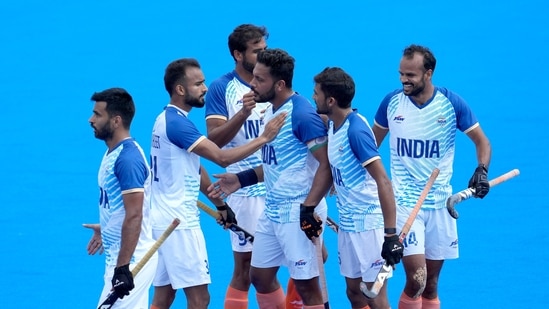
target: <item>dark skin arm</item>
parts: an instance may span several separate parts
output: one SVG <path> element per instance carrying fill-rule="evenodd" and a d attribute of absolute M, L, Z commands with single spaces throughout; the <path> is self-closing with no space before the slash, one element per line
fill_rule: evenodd
<path fill-rule="evenodd" d="M 312 154 L 319 163 L 319 166 L 315 174 L 310 192 L 303 203 L 303 205 L 308 206 L 316 206 L 321 200 L 325 196 L 332 185 L 333 180 L 327 153 L 327 144 L 326 144 L 316 149 Z"/>
<path fill-rule="evenodd" d="M 138 242 L 141 230 L 143 199 L 143 192 L 133 192 L 129 193 L 123 194 L 123 200 L 125 211 L 125 217 L 122 225 L 121 242 L 121 246 L 116 266 L 118 267 L 129 264 Z"/>
<path fill-rule="evenodd" d="M 491 146 L 489 141 L 480 126 L 477 127 L 465 134 L 472 140 L 475 145 L 476 149 L 476 154 L 477 160 L 479 164 L 485 164 L 487 168 L 490 164 L 491 158 Z"/>

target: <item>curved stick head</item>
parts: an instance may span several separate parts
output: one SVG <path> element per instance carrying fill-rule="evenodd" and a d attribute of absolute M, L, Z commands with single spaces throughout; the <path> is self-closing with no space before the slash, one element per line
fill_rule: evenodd
<path fill-rule="evenodd" d="M 378 294 L 374 291 L 370 291 L 367 286 L 365 282 L 361 282 L 360 285 L 360 289 L 364 296 L 370 299 L 376 298 Z"/>
<path fill-rule="evenodd" d="M 455 208 L 455 206 L 459 201 L 459 197 L 457 196 L 452 195 L 447 199 L 446 206 L 449 213 L 454 219 L 458 219 L 459 218 L 459 214 Z"/>

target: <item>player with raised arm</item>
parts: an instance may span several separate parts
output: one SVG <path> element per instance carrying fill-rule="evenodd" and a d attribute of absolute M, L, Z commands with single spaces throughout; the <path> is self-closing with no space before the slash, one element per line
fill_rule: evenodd
<path fill-rule="evenodd" d="M 255 65 L 258 53 L 266 48 L 267 28 L 249 24 L 242 24 L 235 28 L 228 38 L 228 45 L 230 53 L 235 62 L 235 69 L 212 82 L 206 97 L 206 123 L 208 131 L 208 138 L 219 146 L 228 149 L 240 146 L 259 136 L 264 126 L 263 118 L 265 109 L 269 106 L 270 102 L 256 103 L 253 97 L 250 84 L 253 78 L 253 69 Z M 237 234 L 230 233 L 234 262 L 233 274 L 226 292 L 224 304 L 224 309 L 248 309 L 248 294 L 250 283 L 249 273 L 252 247 L 252 243 L 240 238 Z M 234 211 L 241 227 L 254 235 L 259 216 L 263 212 L 265 201 L 265 187 L 262 182 L 239 190 L 228 197 L 227 202 Z M 256 153 L 227 167 L 227 172 L 236 173 L 261 165 L 261 151 Z"/>
<path fill-rule="evenodd" d="M 458 259 L 458 239 L 456 222 L 445 209 L 445 201 L 452 193 L 451 181 L 454 157 L 456 130 L 463 131 L 475 143 L 478 165 L 469 183 L 469 187 L 475 187 L 475 197 L 482 198 L 489 192 L 487 173 L 491 155 L 491 146 L 472 111 L 465 101 L 455 93 L 445 88 L 434 86 L 431 81 L 437 63 L 433 54 L 428 48 L 417 45 L 410 45 L 404 49 L 399 71 L 402 88 L 388 94 L 382 101 L 376 114 L 373 130 L 378 146 L 390 130 L 391 173 L 397 204 L 397 228 L 401 229 L 414 206 L 432 170 L 438 168 L 440 172 L 412 226 L 404 242 L 404 252 L 403 263 L 406 274 L 406 283 L 399 302 L 399 309 L 440 309 L 440 301 L 438 297 L 438 280 L 445 259 Z"/>
<path fill-rule="evenodd" d="M 391 182 L 382 163 L 372 131 L 366 119 L 351 107 L 355 92 L 355 84 L 351 76 L 338 67 L 326 68 L 314 77 L 314 100 L 317 106 L 317 113 L 329 116 L 328 141 L 328 155 L 332 173 L 334 187 L 337 194 L 337 204 L 339 215 L 338 252 L 341 273 L 345 278 L 348 298 L 352 308 L 364 308 L 380 309 L 390 308 L 387 296 L 387 284 L 384 285 L 379 296 L 374 299 L 368 299 L 361 293 L 360 284 L 363 280 L 371 287 L 385 259 L 390 266 L 400 262 L 403 249 L 396 231 L 396 206 Z"/>
<path fill-rule="evenodd" d="M 187 299 L 188 308 L 199 309 L 207 308 L 210 298 L 207 286 L 211 281 L 204 237 L 200 227 L 197 201 L 200 188 L 205 189 L 210 181 L 200 163 L 201 156 L 220 165 L 225 166 L 245 158 L 259 149 L 263 145 L 274 138 L 283 123 L 285 115 L 274 118 L 266 126 L 262 134 L 241 147 L 223 150 L 200 133 L 194 124 L 189 120 L 188 115 L 192 107 L 204 107 L 204 98 L 207 92 L 204 75 L 198 62 L 190 57 L 171 62 L 166 69 L 164 77 L 165 87 L 170 97 L 169 105 L 157 117 L 153 128 L 151 150 L 151 168 L 153 172 L 151 202 L 151 214 L 153 222 L 153 233 L 156 237 L 170 224 L 173 217 L 180 218 L 181 222 L 178 227 L 159 250 L 159 259 L 158 270 L 153 283 L 155 287 L 152 308 L 159 309 L 169 308 L 174 301 L 177 289 L 183 289 Z M 233 212 L 222 199 L 212 199 L 226 224 L 236 223 Z"/>
<path fill-rule="evenodd" d="M 91 100 L 95 102 L 93 114 L 89 120 L 96 138 L 105 141 L 108 148 L 102 160 L 98 175 L 100 225 L 87 224 L 83 226 L 94 229 L 94 233 L 87 247 L 89 254 L 105 252 L 105 263 L 104 286 L 98 304 L 99 306 L 113 290 L 121 298 L 110 308 L 146 309 L 149 303 L 149 289 L 155 274 L 158 256 L 154 254 L 134 279 L 130 270 L 139 262 L 154 243 L 152 236 L 149 214 L 148 192 L 150 181 L 150 172 L 144 153 L 139 145 L 130 135 L 130 127 L 135 111 L 134 103 L 130 94 L 122 88 L 110 88 L 92 95 Z"/>
<path fill-rule="evenodd" d="M 265 121 L 282 113 L 289 114 L 277 137 L 262 147 L 262 166 L 234 174 L 230 173 L 214 175 L 220 179 L 210 187 L 212 197 L 222 196 L 264 180 L 266 188 L 266 198 L 265 211 L 260 217 L 256 232 L 252 254 L 250 274 L 252 283 L 257 291 L 257 299 L 260 308 L 285 308 L 284 294 L 276 277 L 280 265 L 286 265 L 304 304 L 304 308 L 309 309 L 324 308 L 323 301 L 318 279 L 319 271 L 315 246 L 311 240 L 315 237 L 321 237 L 322 222 L 318 217 L 326 219 L 327 207 L 324 197 L 330 187 L 332 180 L 327 154 L 327 133 L 324 124 L 308 100 L 292 91 L 294 60 L 287 52 L 279 49 L 268 49 L 259 53 L 253 72 L 254 77 L 251 83 L 255 102 L 272 102 L 265 114 Z"/>

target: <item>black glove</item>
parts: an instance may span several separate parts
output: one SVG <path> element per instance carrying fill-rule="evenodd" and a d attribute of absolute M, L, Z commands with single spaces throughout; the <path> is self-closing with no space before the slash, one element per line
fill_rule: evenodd
<path fill-rule="evenodd" d="M 472 188 L 476 191 L 472 196 L 483 199 L 488 193 L 490 188 L 489 182 L 487 178 L 487 171 L 488 173 L 487 167 L 483 164 L 479 164 L 469 182 L 468 187 Z"/>
<path fill-rule="evenodd" d="M 300 206 L 300 220 L 301 230 L 305 232 L 306 236 L 310 239 L 313 237 L 319 237 L 322 231 L 322 221 L 316 217 L 315 218 L 314 211 L 315 206 L 304 206 L 302 203 Z"/>
<path fill-rule="evenodd" d="M 216 206 L 217 210 L 220 211 L 227 211 L 227 218 L 224 218 L 222 215 L 221 217 L 223 224 L 227 224 L 227 223 L 231 224 L 232 223 L 237 224 L 237 222 L 235 214 L 232 209 L 231 209 L 227 203 L 224 204 L 226 205 L 220 206 Z"/>
<path fill-rule="evenodd" d="M 133 276 L 129 269 L 129 264 L 122 266 L 114 268 L 114 273 L 113 277 L 111 281 L 114 289 L 116 293 L 119 297 L 121 299 L 125 296 L 129 295 L 129 293 L 134 287 Z"/>
<path fill-rule="evenodd" d="M 399 239 L 399 235 L 394 235 L 390 236 L 385 236 L 381 254 L 382 258 L 384 258 L 387 263 L 392 266 L 399 263 L 403 255 L 403 247 Z"/>

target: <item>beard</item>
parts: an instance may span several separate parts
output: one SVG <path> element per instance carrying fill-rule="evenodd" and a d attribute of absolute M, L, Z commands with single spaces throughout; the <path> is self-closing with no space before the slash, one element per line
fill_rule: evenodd
<path fill-rule="evenodd" d="M 192 107 L 202 108 L 205 104 L 204 95 L 203 95 L 199 97 L 185 96 L 185 101 L 184 103 Z"/>
<path fill-rule="evenodd" d="M 275 86 L 273 83 L 273 86 L 271 88 L 268 92 L 264 94 L 260 94 L 258 93 L 254 90 L 255 95 L 256 97 L 254 98 L 257 103 L 265 103 L 270 102 L 274 99 L 275 95 Z"/>
<path fill-rule="evenodd" d="M 410 85 L 412 86 L 411 90 L 407 90 L 403 89 L 404 94 L 408 96 L 412 96 L 413 97 L 418 95 L 422 93 L 425 88 L 425 82 L 423 78 L 422 78 L 421 82 L 416 85 L 411 83 L 403 83 L 403 87 L 405 85 Z"/>
<path fill-rule="evenodd" d="M 245 70 L 252 74 L 253 74 L 253 70 L 255 66 L 256 65 L 252 63 L 247 61 L 245 57 L 242 64 L 242 65 Z"/>
<path fill-rule="evenodd" d="M 113 135 L 113 129 L 112 131 L 110 127 L 108 122 L 101 128 L 96 128 L 92 126 L 95 130 L 94 134 L 96 138 L 101 140 L 106 141 L 112 139 Z"/>

